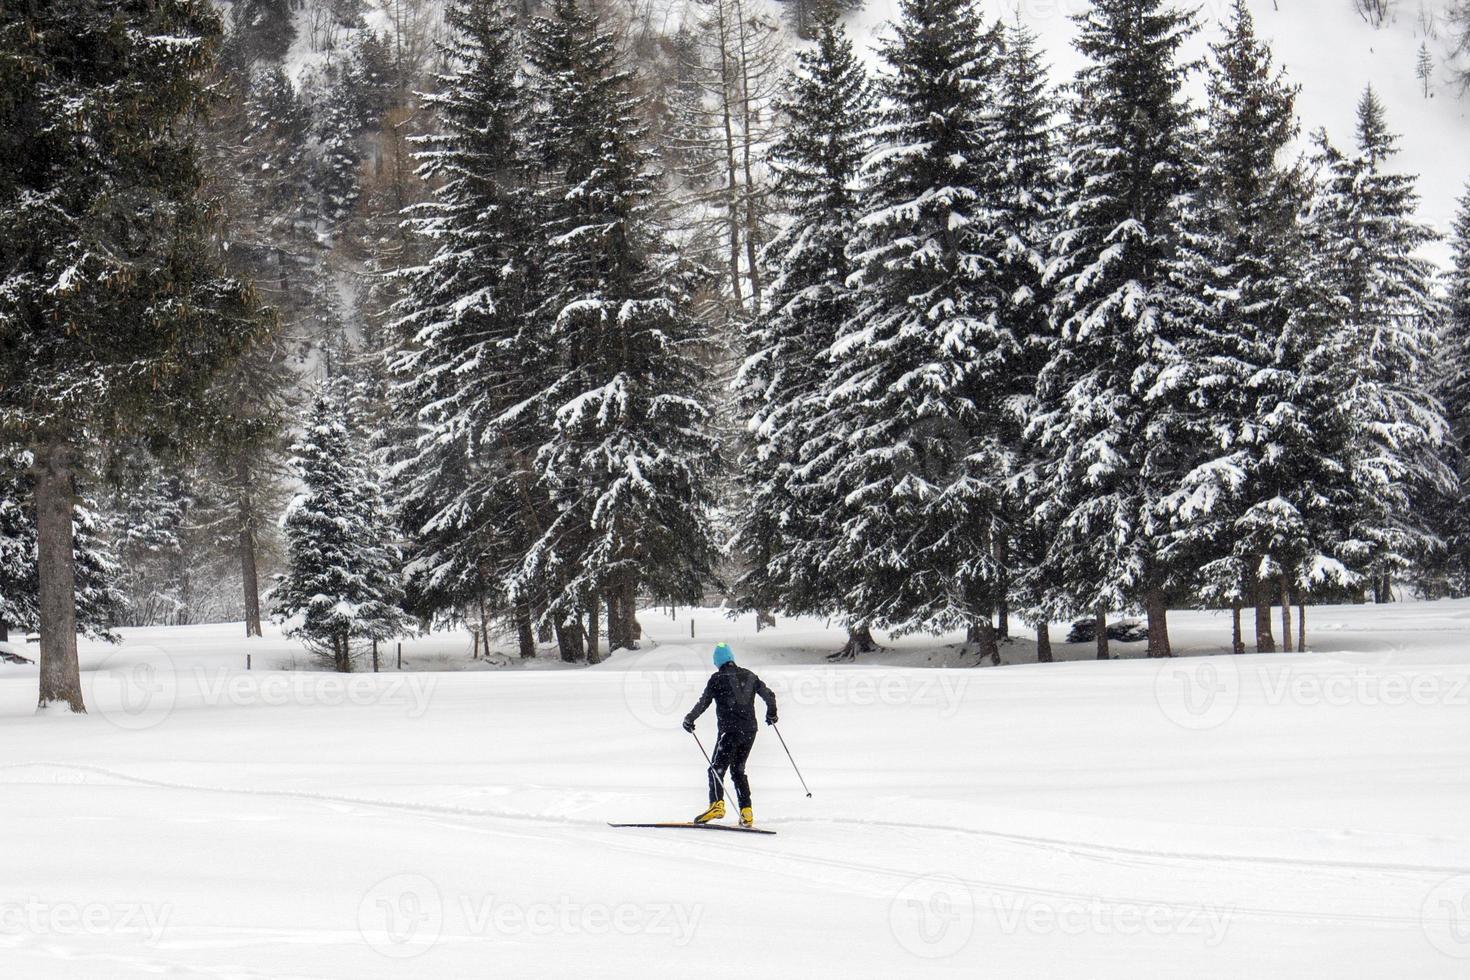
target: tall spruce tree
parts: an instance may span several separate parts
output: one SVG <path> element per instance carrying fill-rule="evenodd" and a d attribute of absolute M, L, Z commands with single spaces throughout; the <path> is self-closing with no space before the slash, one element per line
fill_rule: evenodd
<path fill-rule="evenodd" d="M 1321 134 L 1317 140 L 1322 176 L 1308 227 L 1314 311 L 1331 326 L 1323 355 L 1334 362 L 1353 430 L 1348 481 L 1353 497 L 1338 557 L 1372 586 L 1378 602 L 1390 599 L 1391 580 L 1434 545 L 1421 504 L 1428 494 L 1449 488 L 1452 477 L 1439 453 L 1448 427 L 1435 400 L 1430 377 L 1435 334 L 1442 307 L 1435 293 L 1436 268 L 1418 250 L 1438 236 L 1416 220 L 1415 177 L 1386 169 L 1396 152 L 1396 138 L 1387 128 L 1382 106 L 1370 87 L 1359 101 L 1355 153 L 1343 154 Z"/>
<path fill-rule="evenodd" d="M 376 477 L 366 464 L 364 436 L 355 429 L 349 384 L 329 381 L 316 396 L 299 440 L 292 446 L 291 468 L 302 486 L 281 519 L 288 546 L 288 565 L 272 592 L 276 618 L 287 625 L 286 634 L 299 637 L 333 669 L 350 673 L 357 655 L 354 643 L 376 643 L 404 633 L 409 620 L 401 608 L 400 554 L 391 537 L 391 523 Z"/>
<path fill-rule="evenodd" d="M 1054 315 L 1060 339 L 1038 382 L 1042 408 L 1031 424 L 1049 455 L 1045 477 L 1051 491 L 1041 513 L 1057 529 L 1052 551 L 1058 574 L 1057 605 L 1075 612 L 1145 606 L 1149 617 L 1149 655 L 1169 655 L 1166 602 L 1177 581 L 1162 552 L 1168 529 L 1158 507 L 1176 472 L 1173 434 L 1153 424 L 1160 416 L 1154 395 L 1182 326 L 1171 319 L 1169 264 L 1178 242 L 1181 203 L 1193 186 L 1194 113 L 1183 91 L 1191 66 L 1179 60 L 1179 49 L 1195 28 L 1193 16 L 1163 0 L 1099 0 L 1078 22 L 1077 48 L 1088 60 L 1074 82 L 1066 201 L 1047 278 L 1056 288 Z"/>
<path fill-rule="evenodd" d="M 1026 427 L 1036 411 L 1036 379 L 1050 358 L 1055 336 L 1050 326 L 1051 290 L 1044 276 L 1056 223 L 1059 163 L 1056 144 L 1057 104 L 1047 80 L 1048 73 L 1034 34 L 1018 21 L 1007 26 L 997 104 L 998 137 L 1002 166 L 997 197 L 1002 244 L 999 287 L 1004 319 L 1017 345 L 999 419 L 1006 426 L 1004 439 L 1015 453 L 1004 495 L 1005 531 L 999 538 L 1006 602 L 1016 602 L 1037 631 L 1038 660 L 1051 660 L 1049 621 L 1053 613 L 1046 600 L 1051 530 L 1040 517 L 1039 503 L 1046 490 L 1038 470 L 1046 455 L 1025 438 Z"/>
<path fill-rule="evenodd" d="M 84 711 L 77 662 L 73 506 L 79 445 L 87 438 L 154 423 L 173 429 L 193 420 L 213 376 L 249 344 L 259 327 L 246 288 L 219 275 L 208 238 L 210 208 L 199 194 L 200 178 L 189 128 L 182 123 L 203 97 L 202 77 L 221 29 L 210 4 L 194 0 L 128 5 L 82 0 L 68 4 L 20 3 L 0 7 L 0 244 L 0 343 L 8 353 L 0 363 L 0 422 L 33 453 L 39 567 L 40 703 Z"/>
<path fill-rule="evenodd" d="M 440 120 L 438 132 L 420 142 L 420 174 L 434 187 L 434 199 L 418 208 L 408 227 L 436 248 L 428 264 L 408 270 L 405 298 L 398 305 L 395 402 L 405 409 L 417 437 L 413 451 L 399 465 L 399 515 L 410 538 L 409 591 L 412 607 L 425 618 L 455 618 L 465 611 L 513 614 L 522 656 L 535 656 L 531 609 L 542 602 L 537 582 L 522 582 L 513 597 L 505 585 L 540 530 L 550 521 L 546 496 L 537 484 L 533 457 L 546 432 L 535 397 L 545 376 L 527 323 L 541 247 L 530 190 L 525 141 L 526 110 L 513 12 L 500 2 L 466 0 L 452 4 L 445 15 L 452 34 L 444 50 L 450 69 L 439 77 L 438 93 L 425 98 Z"/>
<path fill-rule="evenodd" d="M 832 506 L 827 519 L 834 524 L 824 575 L 837 586 L 838 603 L 858 625 L 886 626 L 896 631 L 939 630 L 964 625 L 979 630 L 984 644 L 1001 585 L 992 542 L 1007 462 L 995 424 L 994 399 L 1015 343 L 1001 322 L 996 270 L 998 265 L 994 99 L 1000 60 L 999 31 L 986 25 L 971 0 L 903 0 L 892 39 L 885 44 L 880 89 L 885 103 L 875 148 L 865 164 L 862 214 L 853 246 L 855 309 L 831 349 L 830 375 L 822 392 L 829 409 L 820 422 L 835 438 L 812 472 Z"/>
<path fill-rule="evenodd" d="M 556 0 L 530 27 L 530 56 L 535 107 L 531 128 L 533 157 L 547 175 L 538 198 L 547 248 L 534 323 L 553 376 L 537 397 L 550 422 L 550 433 L 537 454 L 537 472 L 555 507 L 555 516 L 527 552 L 516 585 L 550 583 L 545 619 L 557 629 L 564 658 L 596 657 L 597 625 L 603 601 L 607 602 L 611 644 L 624 644 L 633 628 L 636 590 L 689 601 L 699 598 L 715 553 L 709 516 L 718 444 L 711 434 L 706 372 L 697 356 L 706 331 L 690 312 L 695 277 L 676 257 L 660 232 L 651 202 L 657 189 L 627 70 L 622 67 L 614 36 L 582 0 Z"/>
<path fill-rule="evenodd" d="M 1275 650 L 1269 611 L 1283 571 L 1290 570 L 1294 588 L 1298 569 L 1315 567 L 1324 575 L 1339 568 L 1329 561 L 1328 509 L 1318 506 L 1341 477 L 1336 471 L 1337 411 L 1321 399 L 1331 392 L 1313 375 L 1311 318 L 1293 316 L 1303 304 L 1304 247 L 1297 218 L 1305 203 L 1306 179 L 1289 155 L 1296 136 L 1295 89 L 1276 66 L 1244 3 L 1237 0 L 1223 39 L 1213 45 L 1208 86 L 1208 122 L 1202 139 L 1200 184 L 1185 217 L 1185 233 L 1175 264 L 1181 316 L 1201 326 L 1178 341 L 1170 407 L 1188 456 L 1182 479 L 1166 502 L 1176 531 L 1167 551 L 1176 565 L 1199 568 L 1192 584 L 1205 601 L 1256 606 L 1256 650 Z M 1243 646 L 1236 620 L 1237 650 Z"/>
<path fill-rule="evenodd" d="M 1448 295 L 1441 333 L 1438 381 L 1436 388 L 1450 428 L 1456 472 L 1453 486 L 1439 498 L 1437 529 L 1444 541 L 1445 548 L 1440 571 L 1444 589 L 1454 596 L 1470 595 L 1470 191 L 1460 201 L 1453 229 L 1453 262 L 1448 279 Z"/>
<path fill-rule="evenodd" d="M 843 324 L 853 316 L 852 294 L 845 281 L 852 270 L 846 252 L 858 221 L 858 170 L 867 150 L 875 103 L 869 79 L 833 12 L 829 11 L 815 27 L 815 45 L 798 54 L 781 107 L 787 125 L 772 154 L 777 199 L 789 222 L 762 254 L 771 285 L 766 310 L 748 325 L 745 342 L 747 356 L 738 380 L 747 419 L 748 440 L 741 469 L 747 492 L 734 543 L 748 569 L 738 587 L 739 600 L 745 608 L 795 613 L 842 612 L 822 574 L 829 529 L 824 523 L 831 501 L 803 476 L 807 465 L 828 450 L 827 433 L 817 422 L 823 414 L 822 394 L 828 371 L 826 355 Z"/>

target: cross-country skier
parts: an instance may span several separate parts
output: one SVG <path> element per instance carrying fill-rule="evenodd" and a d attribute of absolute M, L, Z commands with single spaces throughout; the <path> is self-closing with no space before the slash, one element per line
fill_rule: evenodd
<path fill-rule="evenodd" d="M 727 644 L 721 643 L 714 648 L 713 661 L 716 668 L 699 700 L 683 722 L 685 731 L 694 732 L 696 720 L 713 701 L 716 707 L 718 734 L 708 778 L 710 804 L 708 809 L 694 819 L 695 823 L 704 823 L 725 817 L 723 774 L 728 768 L 734 783 L 740 809 L 740 825 L 747 828 L 753 825 L 750 787 L 744 768 L 757 733 L 754 699 L 758 694 L 766 705 L 766 725 L 777 723 L 777 706 L 774 694 L 754 673 L 735 664 L 733 652 Z"/>

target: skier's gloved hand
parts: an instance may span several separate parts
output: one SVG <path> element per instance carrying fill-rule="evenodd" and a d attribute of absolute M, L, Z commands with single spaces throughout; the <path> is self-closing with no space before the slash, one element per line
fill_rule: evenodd
<path fill-rule="evenodd" d="M 768 726 L 772 726 L 776 724 L 778 720 L 775 712 L 768 712 L 766 716 L 765 722 Z"/>
<path fill-rule="evenodd" d="M 682 726 L 685 731 L 691 733 L 695 732 L 695 723 L 693 720 L 686 717 L 683 721 Z"/>

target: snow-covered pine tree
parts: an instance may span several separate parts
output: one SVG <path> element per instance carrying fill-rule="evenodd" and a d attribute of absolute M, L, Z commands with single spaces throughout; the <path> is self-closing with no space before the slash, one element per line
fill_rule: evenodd
<path fill-rule="evenodd" d="M 1035 390 L 1037 376 L 1050 358 L 1055 335 L 1050 324 L 1050 290 L 1044 279 L 1056 219 L 1059 166 L 1056 145 L 1056 100 L 1047 81 L 1048 71 L 1033 33 L 1018 21 L 1008 26 L 1003 37 L 1004 53 L 997 96 L 998 144 L 1003 155 L 997 197 L 1002 252 L 999 273 L 1003 318 L 1017 346 L 1004 394 L 1001 421 L 1007 425 L 1005 441 L 1015 453 L 1004 498 L 1008 530 L 999 540 L 1007 603 L 1014 602 L 1037 630 L 1038 660 L 1051 660 L 1049 621 L 1054 611 L 1046 603 L 1050 530 L 1039 517 L 1038 497 L 1045 491 L 1037 470 L 1045 456 L 1024 438 L 1027 424 L 1036 411 Z"/>
<path fill-rule="evenodd" d="M 1320 502 L 1338 482 L 1335 409 L 1319 400 L 1330 393 L 1314 378 L 1309 317 L 1290 322 L 1301 305 L 1304 250 L 1296 218 L 1305 203 L 1306 180 L 1290 154 L 1296 135 L 1295 92 L 1257 34 L 1245 3 L 1237 0 L 1224 36 L 1213 45 L 1208 82 L 1208 120 L 1201 139 L 1199 186 L 1185 215 L 1185 231 L 1174 264 L 1179 316 L 1202 327 L 1178 338 L 1168 404 L 1176 419 L 1173 431 L 1186 456 L 1183 477 L 1165 502 L 1176 532 L 1167 549 L 1172 565 L 1199 569 L 1192 584 L 1205 602 L 1255 606 L 1257 651 L 1275 650 L 1269 611 L 1282 573 L 1289 569 L 1295 589 L 1299 570 L 1315 568 L 1324 576 L 1334 570 Z"/>
<path fill-rule="evenodd" d="M 359 170 L 361 165 L 359 135 L 364 125 L 363 112 L 357 87 L 361 81 L 352 70 L 355 63 L 347 59 L 332 73 L 315 122 L 316 136 L 320 145 L 320 158 L 315 175 L 320 201 L 317 208 L 325 220 L 334 225 L 343 221 L 352 213 L 360 194 Z"/>
<path fill-rule="evenodd" d="M 1392 576 L 1407 568 L 1434 543 L 1420 504 L 1427 495 L 1450 486 L 1453 478 L 1439 453 L 1448 428 L 1433 394 L 1430 372 L 1435 334 L 1442 307 L 1435 293 L 1435 265 L 1417 253 L 1437 233 L 1416 220 L 1415 177 L 1386 169 L 1396 152 L 1396 137 L 1388 130 L 1381 103 L 1369 87 L 1359 101 L 1355 153 L 1343 154 L 1320 133 L 1317 139 L 1322 176 L 1307 229 L 1311 255 L 1311 285 L 1318 315 L 1332 325 L 1324 356 L 1335 362 L 1355 434 L 1346 485 L 1352 488 L 1353 502 L 1339 557 L 1370 584 L 1378 601 L 1389 601 Z"/>
<path fill-rule="evenodd" d="M 195 498 L 177 459 L 156 459 L 144 446 L 135 444 L 119 455 L 124 457 L 110 474 L 111 492 L 107 501 L 111 536 L 123 570 L 118 584 L 126 600 L 126 626 L 189 624 L 190 562 L 188 531 Z"/>
<path fill-rule="evenodd" d="M 1436 388 L 1451 430 L 1451 444 L 1457 479 L 1453 487 L 1440 497 L 1435 526 L 1445 545 L 1440 571 L 1444 581 L 1443 588 L 1455 597 L 1470 595 L 1470 190 L 1460 200 L 1452 234 L 1453 264 L 1448 277 L 1448 294 L 1440 335 L 1440 367 Z"/>
<path fill-rule="evenodd" d="M 583 0 L 557 0 L 531 25 L 530 50 L 535 107 L 531 128 L 533 156 L 547 177 L 539 195 L 547 248 L 535 326 L 554 377 L 538 397 L 548 410 L 552 431 L 536 457 L 539 474 L 556 507 L 555 517 L 528 552 L 516 581 L 551 585 L 546 617 L 557 628 L 564 658 L 587 657 L 581 616 L 595 657 L 599 605 L 606 599 L 611 613 L 609 635 L 615 645 L 631 630 L 637 589 L 687 602 L 699 599 L 715 553 L 709 516 L 718 445 L 710 430 L 706 371 L 697 356 L 707 330 L 691 314 L 692 275 L 661 235 L 650 202 L 659 182 L 648 170 L 650 155 L 613 34 Z"/>
<path fill-rule="evenodd" d="M 37 518 L 41 642 L 39 703 L 84 711 L 77 659 L 73 499 L 79 449 L 88 433 L 126 428 L 176 427 L 198 420 L 211 379 L 252 342 L 256 331 L 240 316 L 249 290 L 219 274 L 209 238 L 211 209 L 200 197 L 200 174 L 186 116 L 199 105 L 220 26 L 210 4 L 189 0 L 130 5 L 79 0 L 73 3 L 0 6 L 0 128 L 0 281 L 0 322 L 7 356 L 0 360 L 0 415 L 7 429 L 32 451 Z"/>
<path fill-rule="evenodd" d="M 1088 60 L 1074 81 L 1066 199 L 1047 279 L 1057 289 L 1053 312 L 1060 339 L 1039 380 L 1040 409 L 1031 426 L 1050 457 L 1043 475 L 1050 492 L 1041 513 L 1057 529 L 1052 550 L 1059 577 L 1056 603 L 1074 613 L 1143 606 L 1149 617 L 1149 655 L 1169 655 L 1166 614 L 1170 588 L 1177 587 L 1176 571 L 1165 564 L 1162 548 L 1168 528 L 1157 507 L 1177 475 L 1171 434 L 1156 425 L 1155 387 L 1167 367 L 1177 325 L 1167 315 L 1172 291 L 1167 267 L 1178 241 L 1182 198 L 1192 189 L 1194 115 L 1183 89 L 1192 66 L 1179 60 L 1179 49 L 1195 28 L 1193 16 L 1163 0 L 1100 0 L 1078 19 L 1077 48 Z"/>
<path fill-rule="evenodd" d="M 749 434 L 740 473 L 747 489 L 733 544 L 748 570 L 737 587 L 743 608 L 797 613 L 842 612 L 822 574 L 831 527 L 824 520 L 832 502 L 799 476 L 809 459 L 822 455 L 829 434 L 815 423 L 823 413 L 822 394 L 827 373 L 826 353 L 854 309 L 846 281 L 852 269 L 845 252 L 858 220 L 858 170 L 868 148 L 875 101 L 866 72 L 832 11 L 814 27 L 815 45 L 799 53 L 780 107 L 786 126 L 772 153 L 778 205 L 788 218 L 784 228 L 762 254 L 770 284 L 767 307 L 746 329 L 744 363 L 738 381 Z"/>
<path fill-rule="evenodd" d="M 32 513 L 33 480 L 30 475 L 32 461 L 29 452 L 12 450 L 0 453 L 0 642 L 8 641 L 11 628 L 26 632 L 40 628 L 36 525 Z M 111 631 L 123 609 L 124 600 L 116 585 L 120 569 L 95 507 L 86 499 L 78 499 L 73 510 L 73 539 L 78 629 L 89 636 L 114 641 L 118 638 Z"/>
<path fill-rule="evenodd" d="M 812 471 L 831 507 L 832 543 L 824 576 L 837 585 L 836 602 L 860 626 L 882 626 L 898 631 L 936 631 L 964 625 L 976 631 L 985 653 L 995 654 L 989 616 L 1003 596 L 993 544 L 1008 459 L 1000 440 L 998 395 L 1015 349 L 1014 339 L 1000 321 L 998 220 L 994 200 L 999 178 L 994 103 L 1000 65 L 1000 30 L 986 25 L 972 0 L 902 0 L 892 38 L 883 46 L 880 86 L 884 104 L 875 147 L 864 165 L 862 212 L 853 246 L 855 309 L 830 351 L 830 376 L 822 392 L 830 410 L 819 423 L 836 438 Z"/>
<path fill-rule="evenodd" d="M 532 346 L 526 317 L 541 247 L 534 217 L 524 143 L 526 114 L 512 10 L 496 0 L 460 0 L 447 9 L 446 71 L 426 103 L 438 114 L 439 130 L 419 143 L 421 174 L 434 186 L 434 199 L 418 208 L 408 227 L 437 249 L 427 264 L 406 271 L 406 293 L 399 306 L 393 401 L 404 409 L 418 432 L 415 447 L 398 466 L 400 520 L 411 540 L 407 582 L 412 608 L 424 618 L 453 618 L 466 609 L 513 614 L 522 656 L 536 655 L 531 610 L 545 599 L 525 581 L 513 598 L 504 585 L 549 517 L 545 493 L 535 484 L 534 455 L 546 432 L 534 397 L 547 376 L 538 369 L 546 362 Z"/>
<path fill-rule="evenodd" d="M 291 466 L 302 487 L 283 514 L 282 525 L 288 548 L 288 566 L 271 592 L 276 619 L 286 625 L 286 635 L 299 637 L 333 669 L 350 673 L 355 660 L 354 642 L 385 640 L 408 631 L 410 620 L 401 608 L 400 553 L 391 536 L 391 522 L 375 475 L 364 464 L 362 435 L 353 431 L 348 384 L 328 381 L 316 395 L 301 436 L 292 447 Z"/>

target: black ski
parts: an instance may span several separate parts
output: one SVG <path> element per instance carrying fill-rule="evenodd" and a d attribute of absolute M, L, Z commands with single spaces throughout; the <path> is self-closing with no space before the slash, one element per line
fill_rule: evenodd
<path fill-rule="evenodd" d="M 626 823 L 610 823 L 608 826 L 626 828 L 678 828 L 722 831 L 771 835 L 775 835 L 776 831 L 751 827 L 751 828 L 710 823 L 701 824 L 689 822 Z"/>

